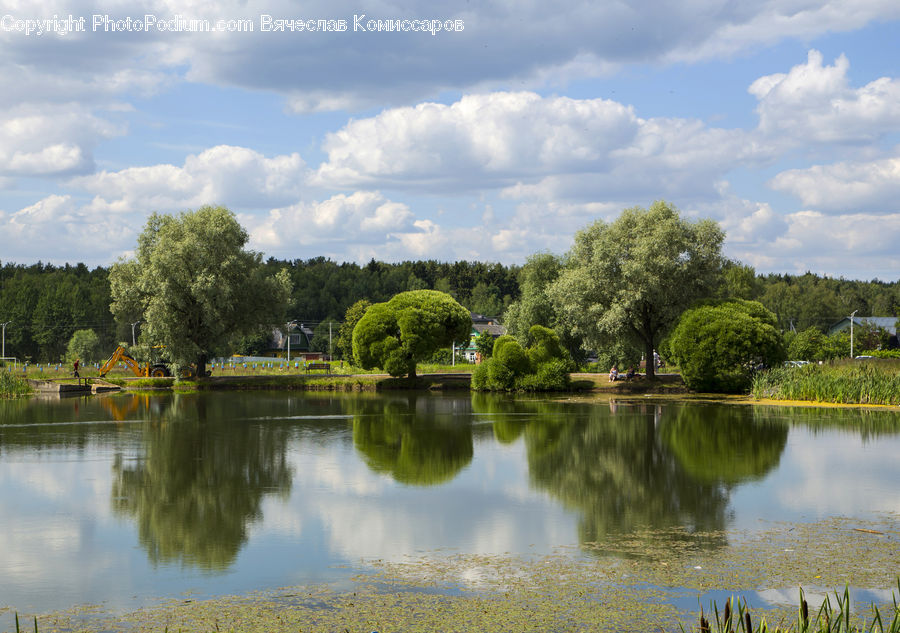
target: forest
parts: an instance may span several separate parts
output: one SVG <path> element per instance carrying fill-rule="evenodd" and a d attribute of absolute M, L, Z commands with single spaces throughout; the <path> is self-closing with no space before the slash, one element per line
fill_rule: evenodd
<path fill-rule="evenodd" d="M 294 286 L 285 320 L 295 320 L 313 328 L 319 345 L 327 341 L 329 322 L 335 329 L 350 306 L 361 298 L 380 303 L 405 290 L 434 289 L 449 293 L 473 313 L 501 317 L 509 305 L 520 298 L 523 266 L 471 261 L 441 262 L 432 260 L 391 263 L 372 260 L 364 265 L 335 261 L 322 257 L 300 260 L 266 260 L 265 265 L 271 273 L 287 268 Z M 120 342 L 131 342 L 131 323 L 117 323 L 110 310 L 109 268 L 37 263 L 29 265 L 7 262 L 0 264 L 0 324 L 5 323 L 5 355 L 29 362 L 57 362 L 65 356 L 67 344 L 76 330 L 91 329 L 98 335 L 101 350 L 111 350 Z M 811 274 L 757 274 L 753 268 L 733 261 L 726 266 L 721 295 L 759 301 L 775 314 L 782 331 L 800 331 L 812 326 L 823 330 L 855 310 L 858 316 L 900 316 L 900 281 L 887 282 L 838 279 Z"/>

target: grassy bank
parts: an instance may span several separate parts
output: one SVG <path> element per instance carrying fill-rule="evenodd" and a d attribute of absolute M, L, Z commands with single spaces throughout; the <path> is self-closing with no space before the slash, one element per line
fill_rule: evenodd
<path fill-rule="evenodd" d="M 0 398 L 10 398 L 28 394 L 33 391 L 24 378 L 11 372 L 4 371 L 0 371 Z"/>
<path fill-rule="evenodd" d="M 800 367 L 776 368 L 758 373 L 754 378 L 750 394 L 757 399 L 787 400 L 858 404 L 900 405 L 900 360 L 892 359 L 862 361 L 849 361 L 828 365 L 811 364 Z"/>

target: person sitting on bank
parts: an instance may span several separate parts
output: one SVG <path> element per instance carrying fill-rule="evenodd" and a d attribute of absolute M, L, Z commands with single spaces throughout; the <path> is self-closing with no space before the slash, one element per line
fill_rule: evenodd
<path fill-rule="evenodd" d="M 612 382 L 617 380 L 618 376 L 618 370 L 616 365 L 613 365 L 613 366 L 610 371 L 609 376 L 609 381 Z"/>
<path fill-rule="evenodd" d="M 630 380 L 635 377 L 636 373 L 636 372 L 633 366 L 630 366 L 627 371 L 625 377 L 626 380 Z"/>

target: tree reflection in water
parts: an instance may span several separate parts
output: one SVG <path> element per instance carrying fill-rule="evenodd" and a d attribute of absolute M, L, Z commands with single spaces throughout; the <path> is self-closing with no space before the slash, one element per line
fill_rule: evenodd
<path fill-rule="evenodd" d="M 655 539 L 663 532 L 666 539 L 688 540 L 692 546 L 715 547 L 725 544 L 722 534 L 729 516 L 728 503 L 732 486 L 749 477 L 760 477 L 777 465 L 787 440 L 787 424 L 754 421 L 746 410 L 733 407 L 680 407 L 676 405 L 639 404 L 543 402 L 473 395 L 473 408 L 493 421 L 496 439 L 508 443 L 524 436 L 531 482 L 560 500 L 565 507 L 580 513 L 579 540 L 600 551 L 618 548 L 613 542 L 623 537 Z"/>
<path fill-rule="evenodd" d="M 450 481 L 471 462 L 473 455 L 473 443 L 471 423 L 471 409 L 468 402 L 460 399 L 443 399 L 412 393 L 369 400 L 356 400 L 347 403 L 353 408 L 353 443 L 372 471 L 388 474 L 399 483 L 417 485 L 433 485 Z"/>
<path fill-rule="evenodd" d="M 143 410 L 149 418 L 143 429 L 144 455 L 137 461 L 127 461 L 118 455 L 113 467 L 114 477 L 111 495 L 114 513 L 136 519 L 141 543 L 153 564 L 178 562 L 211 570 L 221 570 L 230 566 L 246 539 L 248 523 L 261 518 L 260 505 L 264 494 L 289 495 L 292 474 L 285 455 L 289 429 L 273 424 L 248 424 L 235 409 L 237 400 L 231 398 L 176 395 L 163 411 Z"/>

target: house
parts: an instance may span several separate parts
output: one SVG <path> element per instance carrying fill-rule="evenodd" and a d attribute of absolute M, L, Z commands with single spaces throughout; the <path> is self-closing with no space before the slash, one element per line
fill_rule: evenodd
<path fill-rule="evenodd" d="M 472 321 L 472 327 L 470 331 L 470 337 L 468 346 L 462 352 L 466 359 L 471 363 L 481 362 L 476 347 L 476 339 L 484 333 L 485 331 L 495 339 L 502 335 L 506 334 L 506 328 L 499 324 L 497 317 L 489 317 L 475 313 L 470 313 Z"/>
<path fill-rule="evenodd" d="M 266 356 L 278 358 L 287 358 L 289 351 L 291 360 L 322 360 L 324 353 L 317 351 L 313 351 L 311 343 L 314 333 L 312 329 L 302 323 L 290 330 L 290 338 L 279 328 L 273 329 L 269 342 L 269 346 Z"/>
<path fill-rule="evenodd" d="M 854 327 L 864 327 L 871 326 L 883 328 L 888 331 L 890 335 L 896 336 L 897 332 L 896 326 L 898 319 L 897 317 L 861 317 L 857 316 L 852 318 Z M 850 317 L 846 317 L 828 327 L 827 334 L 830 336 L 836 333 L 850 328 Z"/>
<path fill-rule="evenodd" d="M 900 344 L 898 344 L 897 327 L 898 317 L 853 317 L 852 321 L 854 328 L 860 328 L 856 330 L 860 335 L 865 330 L 871 328 L 880 328 L 888 332 L 889 338 L 886 344 L 886 349 L 896 349 Z M 842 331 L 846 331 L 850 329 L 851 317 L 846 317 L 828 327 L 827 334 L 830 336 Z"/>

